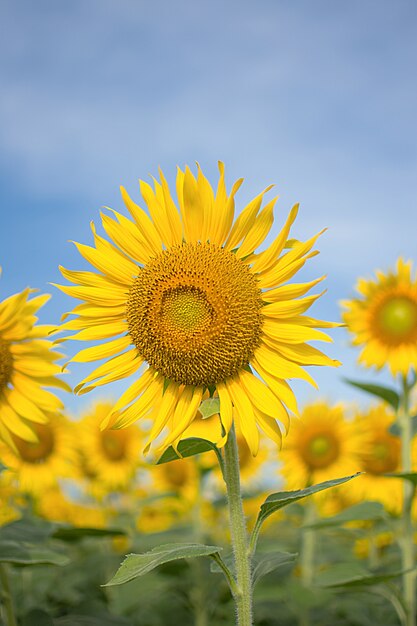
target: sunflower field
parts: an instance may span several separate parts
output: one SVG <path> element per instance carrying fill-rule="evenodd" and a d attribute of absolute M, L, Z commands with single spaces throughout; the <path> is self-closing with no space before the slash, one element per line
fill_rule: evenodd
<path fill-rule="evenodd" d="M 300 239 L 297 231 L 298 204 L 283 217 L 268 187 L 242 206 L 238 194 L 242 178 L 230 186 L 221 161 L 216 182 L 209 182 L 199 165 L 177 169 L 174 192 L 161 169 L 151 184 L 140 180 L 140 193 L 132 197 L 122 186 L 119 210 L 104 208 L 88 243 L 76 243 L 81 269 L 60 268 L 63 280 L 54 286 L 68 297 L 60 325 L 39 322 L 40 310 L 50 296 L 28 288 L 0 301 L 0 619 L 4 626 L 356 626 L 414 626 L 416 622 L 417 442 L 417 277 L 411 261 L 398 258 L 395 266 L 357 280 L 356 295 L 341 302 L 339 320 L 317 319 L 311 309 L 324 292 L 325 276 L 303 280 L 303 266 L 313 264 L 321 231 Z M 299 403 L 293 382 L 299 379 L 315 388 L 315 367 L 338 368 L 348 388 L 359 389 L 368 402 L 366 409 L 343 398 L 331 403 L 316 391 L 314 401 Z M 362 367 L 354 381 L 344 376 L 342 364 L 321 350 L 338 333 L 345 331 Z M 67 407 L 70 393 L 81 397 L 94 390 L 94 399 L 77 413 Z M 69 368 L 79 376 L 73 390 L 67 381 Z M 381 385 L 375 376 L 382 369 L 392 382 Z M 272 230 L 275 212 L 281 227 Z"/>

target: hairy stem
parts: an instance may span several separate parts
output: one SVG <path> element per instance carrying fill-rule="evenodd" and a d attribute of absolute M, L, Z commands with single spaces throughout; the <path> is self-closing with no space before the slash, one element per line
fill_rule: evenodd
<path fill-rule="evenodd" d="M 224 449 L 225 459 L 225 471 L 224 476 L 227 489 L 231 536 L 232 540 L 236 577 L 236 588 L 234 594 L 237 612 L 237 626 L 253 626 L 252 607 L 252 592 L 251 569 L 246 523 L 243 510 L 240 486 L 240 476 L 238 452 L 235 430 L 232 426 Z"/>
<path fill-rule="evenodd" d="M 415 567 L 415 549 L 413 537 L 412 507 L 415 489 L 413 484 L 408 480 L 403 480 L 403 534 L 400 544 L 402 556 L 402 570 L 413 570 Z M 408 473 L 412 471 L 411 443 L 413 437 L 409 406 L 409 389 L 407 383 L 406 376 L 403 379 L 403 390 L 398 415 L 398 419 L 401 429 L 402 471 Z M 404 599 L 407 615 L 407 626 L 415 626 L 416 608 L 416 575 L 414 571 L 406 571 L 403 575 L 403 589 Z"/>

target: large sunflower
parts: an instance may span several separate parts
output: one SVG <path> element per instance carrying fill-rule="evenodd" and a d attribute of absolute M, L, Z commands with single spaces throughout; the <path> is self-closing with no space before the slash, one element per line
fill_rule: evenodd
<path fill-rule="evenodd" d="M 366 366 L 374 366 L 380 369 L 387 363 L 393 375 L 400 373 L 406 376 L 411 368 L 417 368 L 417 277 L 412 275 L 412 261 L 405 262 L 400 258 L 397 262 L 396 271 L 385 274 L 380 271 L 376 272 L 376 280 L 359 279 L 356 287 L 360 297 L 342 303 L 347 310 L 343 313 L 343 319 L 354 336 L 352 344 L 364 346 L 358 359 Z"/>
<path fill-rule="evenodd" d="M 312 249 L 319 234 L 304 242 L 288 241 L 289 232 L 298 210 L 298 205 L 293 207 L 280 233 L 266 250 L 256 253 L 272 227 L 275 198 L 261 209 L 266 189 L 250 202 L 234 221 L 234 197 L 242 181 L 235 183 L 229 195 L 226 190 L 223 164 L 219 164 L 220 178 L 215 194 L 199 167 L 197 179 L 188 168 L 178 172 L 176 181 L 179 211 L 161 171 L 161 182 L 154 181 L 154 188 L 141 180 L 140 187 L 150 217 L 122 190 L 122 197 L 134 221 L 115 211 L 102 215 L 103 226 L 112 243 L 98 235 L 93 227 L 95 247 L 76 244 L 79 251 L 99 272 L 74 272 L 62 268 L 63 275 L 77 286 L 60 286 L 61 291 L 84 301 L 72 311 L 76 318 L 63 324 L 63 330 L 76 331 L 72 340 L 111 340 L 79 351 L 72 361 L 83 362 L 108 359 L 81 382 L 75 390 L 81 392 L 136 373 L 145 365 L 139 376 L 120 398 L 103 423 L 103 427 L 124 428 L 147 414 L 153 419 L 148 446 L 168 427 L 162 448 L 175 444 L 193 420 L 205 390 L 218 390 L 223 428 L 227 434 L 232 426 L 234 406 L 241 431 L 253 455 L 259 450 L 259 427 L 277 442 L 281 442 L 281 431 L 277 421 L 288 427 L 288 409 L 296 412 L 296 400 L 285 378 L 301 378 L 315 384 L 303 365 L 334 365 L 338 364 L 305 342 L 313 340 L 331 341 L 329 337 L 317 328 L 330 328 L 336 325 L 303 315 L 321 294 L 300 298 L 323 279 L 301 284 L 285 285 L 315 253 Z"/>
<path fill-rule="evenodd" d="M 62 356 L 51 349 L 53 344 L 47 340 L 48 335 L 55 327 L 48 325 L 36 325 L 37 319 L 35 314 L 49 299 L 50 295 L 41 295 L 28 299 L 34 290 L 26 289 L 20 293 L 15 294 L 0 302 L 0 438 L 13 448 L 13 434 L 28 442 L 36 443 L 37 439 L 33 424 L 45 424 L 48 420 L 48 413 L 55 413 L 63 408 L 62 402 L 52 393 L 46 390 L 45 387 L 56 387 L 70 391 L 69 387 L 55 376 L 63 370 L 54 362 Z"/>
<path fill-rule="evenodd" d="M 32 427 L 38 441 L 27 441 L 22 438 L 12 434 L 13 448 L 0 442 L 0 460 L 9 469 L 7 473 L 12 481 L 20 491 L 37 495 L 43 494 L 45 490 L 57 487 L 59 479 L 74 476 L 75 470 L 76 455 L 73 432 L 73 425 L 62 415 L 51 416 L 50 420 L 47 424 L 34 423 Z"/>
<path fill-rule="evenodd" d="M 280 459 L 283 463 L 281 471 L 286 481 L 286 486 L 290 489 L 298 489 L 316 483 L 359 472 L 359 462 L 355 455 L 358 449 L 358 444 L 352 424 L 346 421 L 342 405 L 330 406 L 324 402 L 318 402 L 305 407 L 299 420 L 294 421 L 280 453 Z"/>

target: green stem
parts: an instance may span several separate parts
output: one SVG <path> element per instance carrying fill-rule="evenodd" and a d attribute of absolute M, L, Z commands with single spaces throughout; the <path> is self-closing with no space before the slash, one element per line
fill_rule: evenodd
<path fill-rule="evenodd" d="M 2 602 L 4 606 L 6 618 L 6 622 L 7 626 L 17 626 L 17 622 L 14 613 L 13 602 L 7 570 L 7 566 L 0 563 L 0 573 L 1 595 Z"/>
<path fill-rule="evenodd" d="M 224 447 L 225 461 L 225 471 L 224 476 L 227 489 L 231 534 L 236 574 L 236 587 L 234 595 L 237 612 L 237 626 L 253 626 L 252 607 L 252 592 L 251 569 L 246 523 L 243 510 L 240 486 L 240 478 L 238 450 L 235 431 L 233 426 Z"/>
<path fill-rule="evenodd" d="M 412 507 L 415 488 L 411 481 L 407 480 L 403 480 L 403 536 L 400 544 L 402 556 L 402 570 L 413 570 L 415 567 L 415 550 L 413 537 Z M 398 415 L 398 419 L 401 429 L 402 472 L 407 473 L 412 472 L 412 467 L 411 444 L 413 435 L 409 407 L 409 390 L 406 377 L 403 377 L 403 390 Z M 407 571 L 403 576 L 403 589 L 404 599 L 407 615 L 407 626 L 415 626 L 416 606 L 416 575 L 414 571 Z"/>
<path fill-rule="evenodd" d="M 191 563 L 194 575 L 195 585 L 192 591 L 192 597 L 194 608 L 195 626 L 208 626 L 209 622 L 207 609 L 209 605 L 206 595 L 206 574 L 203 561 L 202 559 L 193 559 Z M 196 469 L 198 473 L 198 489 L 192 513 L 193 523 L 193 532 L 195 543 L 204 543 L 204 534 L 202 528 L 202 517 L 201 513 L 203 485 L 203 476 L 196 462 Z"/>
<path fill-rule="evenodd" d="M 301 539 L 300 561 L 301 569 L 301 581 L 303 586 L 310 589 L 314 580 L 315 537 L 315 532 L 313 528 L 307 527 L 312 524 L 316 517 L 315 504 L 311 499 L 306 502 Z M 302 612 L 300 623 L 301 626 L 309 626 L 310 622 L 310 612 L 307 606 Z"/>

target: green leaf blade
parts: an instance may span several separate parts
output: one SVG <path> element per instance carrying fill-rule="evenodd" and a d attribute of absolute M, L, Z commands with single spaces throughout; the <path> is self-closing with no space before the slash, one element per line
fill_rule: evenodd
<path fill-rule="evenodd" d="M 140 554 L 131 554 L 127 556 L 114 576 L 105 586 L 110 586 L 123 584 L 146 574 L 161 565 L 178 559 L 187 558 L 194 558 L 219 554 L 222 548 L 218 546 L 209 546 L 201 544 L 183 544 L 179 543 L 159 546 L 146 553 Z"/>
<path fill-rule="evenodd" d="M 344 381 L 350 385 L 368 393 L 381 399 L 388 403 L 396 412 L 399 408 L 400 402 L 400 398 L 398 393 L 394 389 L 380 385 L 375 384 L 371 383 L 363 383 L 344 378 Z"/>

